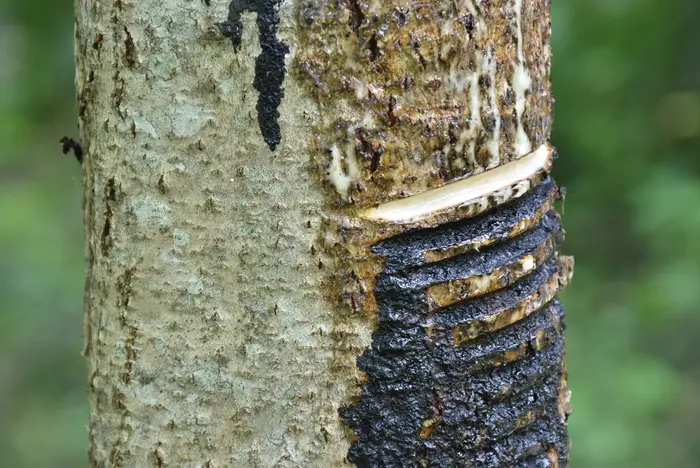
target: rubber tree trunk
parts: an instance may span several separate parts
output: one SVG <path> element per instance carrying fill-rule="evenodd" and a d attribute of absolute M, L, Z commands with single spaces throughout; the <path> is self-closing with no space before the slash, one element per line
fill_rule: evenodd
<path fill-rule="evenodd" d="M 353 0 L 201 0 L 76 0 L 77 87 L 84 158 L 86 256 L 85 328 L 91 410 L 89 455 L 91 466 L 334 467 L 349 463 L 369 467 L 467 466 L 556 466 L 566 464 L 568 397 L 563 359 L 563 312 L 554 295 L 571 277 L 571 260 L 556 253 L 562 233 L 552 205 L 560 192 L 548 176 L 554 151 L 547 145 L 551 124 L 549 0 L 375 1 Z"/>

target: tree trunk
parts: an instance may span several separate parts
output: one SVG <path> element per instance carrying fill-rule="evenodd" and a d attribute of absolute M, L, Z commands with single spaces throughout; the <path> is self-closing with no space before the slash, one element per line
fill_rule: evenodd
<path fill-rule="evenodd" d="M 556 253 L 561 231 L 553 205 L 560 192 L 548 176 L 554 151 L 548 146 L 551 112 L 548 0 L 380 1 L 346 0 L 233 0 L 229 6 L 218 0 L 76 0 L 77 83 L 84 161 L 86 247 L 85 350 L 90 372 L 90 461 L 92 466 L 310 467 L 359 466 L 555 466 L 566 464 L 568 399 L 563 358 L 563 311 L 554 296 L 571 277 L 571 260 Z"/>

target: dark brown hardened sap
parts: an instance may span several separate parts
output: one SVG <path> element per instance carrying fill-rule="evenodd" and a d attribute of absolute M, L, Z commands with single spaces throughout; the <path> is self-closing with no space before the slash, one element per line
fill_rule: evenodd
<path fill-rule="evenodd" d="M 555 296 L 569 281 L 572 273 L 572 258 L 559 255 L 557 247 L 563 235 L 552 201 L 560 194 L 554 182 L 548 178 L 522 196 L 475 217 L 435 227 L 410 231 L 375 244 L 371 250 L 385 259 L 384 267 L 374 288 L 380 322 L 372 338 L 372 346 L 358 360 L 358 365 L 368 376 L 360 402 L 341 409 L 342 420 L 358 434 L 347 458 L 360 467 L 442 467 L 565 466 L 569 455 L 566 422 L 569 410 L 564 357 L 564 310 Z"/>

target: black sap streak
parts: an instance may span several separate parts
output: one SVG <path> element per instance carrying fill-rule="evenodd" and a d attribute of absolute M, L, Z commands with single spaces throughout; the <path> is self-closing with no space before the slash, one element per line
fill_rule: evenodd
<path fill-rule="evenodd" d="M 246 11 L 257 13 L 257 24 L 259 32 L 259 38 L 262 51 L 256 59 L 254 86 L 259 93 L 256 109 L 258 113 L 258 121 L 264 140 L 273 151 L 281 140 L 281 133 L 278 121 L 280 115 L 278 109 L 284 95 L 284 91 L 282 87 L 286 70 L 284 60 L 285 56 L 289 51 L 289 47 L 275 36 L 279 22 L 278 7 L 280 0 L 233 0 L 229 7 L 229 13 L 227 21 L 219 25 L 219 29 L 222 35 L 230 37 L 236 50 L 240 49 L 243 28 L 241 21 L 241 14 Z"/>

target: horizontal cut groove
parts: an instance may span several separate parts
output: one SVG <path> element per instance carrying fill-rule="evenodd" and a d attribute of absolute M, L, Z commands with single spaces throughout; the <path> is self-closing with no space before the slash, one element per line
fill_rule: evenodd
<path fill-rule="evenodd" d="M 445 353 L 437 353 L 436 362 L 442 362 L 440 368 L 459 368 L 461 376 L 469 381 L 469 375 L 495 365 L 505 365 L 507 360 L 519 359 L 536 352 L 536 347 L 545 345 L 542 330 L 553 335 L 553 346 L 557 346 L 561 356 L 561 337 L 556 338 L 562 328 L 554 323 L 561 319 L 563 310 L 554 303 L 547 306 L 553 309 L 559 308 L 557 312 L 553 313 L 544 310 L 502 331 L 496 336 L 487 353 L 480 352 L 476 345 L 470 356 L 473 365 L 464 366 L 465 362 L 463 354 L 459 360 L 450 359 Z M 405 353 L 406 361 L 399 361 L 400 366 L 394 366 L 397 362 L 392 352 L 387 357 L 377 356 L 368 359 L 375 364 L 384 360 L 381 373 L 374 372 L 379 368 L 361 366 L 368 372 L 369 380 L 362 403 L 353 409 L 355 419 L 366 415 L 367 408 L 378 408 L 386 406 L 398 406 L 401 402 L 410 406 L 402 406 L 407 412 L 416 400 L 412 398 L 405 399 L 400 395 L 415 392 L 419 394 L 426 386 L 424 380 L 431 372 L 429 366 L 420 366 L 420 351 L 412 353 Z M 388 421 L 379 426 L 372 426 L 377 430 L 393 430 Z M 455 388 L 449 381 L 438 387 Z M 344 420 L 353 419 L 352 412 L 344 414 Z M 428 412 L 421 423 L 432 418 Z M 461 401 L 474 401 L 466 396 Z M 367 435 L 377 433 L 372 430 Z M 428 393 L 428 402 L 432 399 Z M 556 314 L 556 321 L 551 317 Z M 556 413 L 556 403 L 553 410 Z M 558 371 L 553 375 L 560 375 Z"/>
<path fill-rule="evenodd" d="M 390 272 L 409 267 L 442 260 L 485 247 L 489 245 L 515 237 L 539 223 L 543 215 L 551 210 L 556 199 L 560 197 L 558 188 L 549 177 L 535 188 L 524 195 L 496 208 L 491 212 L 464 220 L 418 231 L 414 231 L 391 238 L 372 247 L 374 253 L 386 258 L 386 271 Z"/>
<path fill-rule="evenodd" d="M 489 408 L 488 412 L 481 417 L 485 419 L 484 423 L 485 428 L 474 442 L 476 446 L 485 446 L 492 440 L 499 440 L 519 430 L 523 429 L 549 414 L 554 415 L 558 414 L 558 393 L 560 376 L 553 376 L 543 384 L 530 389 L 494 406 Z"/>
<path fill-rule="evenodd" d="M 404 224 L 413 222 L 462 206 L 474 203 L 482 197 L 485 197 L 529 179 L 542 172 L 549 172 L 554 154 L 554 149 L 548 144 L 544 144 L 534 151 L 516 160 L 506 164 L 426 192 L 398 200 L 391 201 L 359 213 L 361 217 L 373 221 Z"/>
<path fill-rule="evenodd" d="M 568 448 L 568 442 L 565 421 L 553 418 L 548 411 L 544 416 L 501 438 L 492 439 L 480 446 L 474 446 L 471 441 L 461 435 L 449 438 L 447 431 L 441 434 L 439 429 L 434 431 L 431 436 L 432 442 L 422 459 L 431 460 L 439 459 L 447 463 L 426 465 L 430 466 L 498 467 L 511 466 L 520 466 L 523 461 L 538 456 L 543 453 L 552 453 L 565 459 Z"/>
<path fill-rule="evenodd" d="M 551 234 L 539 245 L 516 259 L 485 274 L 452 280 L 432 286 L 427 289 L 430 312 L 465 300 L 503 288 L 526 276 L 540 266 L 553 254 L 556 244 L 556 238 Z"/>
<path fill-rule="evenodd" d="M 465 346 L 435 346 L 437 357 L 444 366 L 468 371 L 472 373 L 483 372 L 512 363 L 558 343 L 562 338 L 561 318 L 563 314 L 563 308 L 555 299 L 540 311 L 493 334 L 480 337 Z"/>
<path fill-rule="evenodd" d="M 503 311 L 496 311 L 487 317 L 456 326 L 452 331 L 454 345 L 461 346 L 485 333 L 489 333 L 503 328 L 514 323 L 531 314 L 553 298 L 569 281 L 571 268 L 566 262 L 566 257 L 558 257 L 563 261 L 560 269 L 541 286 L 534 295 L 529 296 L 517 306 Z"/>
<path fill-rule="evenodd" d="M 500 238 L 493 236 L 485 239 L 480 243 L 476 242 L 457 245 L 444 249 L 427 251 L 423 255 L 426 260 L 430 262 L 434 262 L 450 258 L 473 251 L 481 249 L 499 241 L 509 239 L 517 236 L 530 229 L 540 222 L 545 213 L 553 211 L 555 197 L 553 196 L 547 199 L 543 205 L 529 217 L 522 219 Z"/>
<path fill-rule="evenodd" d="M 474 279 L 471 286 L 478 291 L 479 281 L 484 284 L 498 283 L 499 278 L 509 284 L 507 273 L 521 277 L 539 265 L 533 257 L 538 256 L 541 263 L 547 256 L 551 255 L 555 245 L 562 237 L 558 215 L 554 212 L 550 212 L 541 221 L 537 227 L 503 243 L 490 246 L 482 252 L 473 252 L 457 257 L 405 270 L 396 275 L 388 276 L 383 279 L 384 287 L 404 290 L 429 288 L 428 293 L 435 301 L 449 303 L 449 298 L 440 299 L 431 294 L 431 289 L 437 296 L 443 289 L 434 285 L 461 280 L 465 286 L 470 286 L 463 280 Z M 486 275 L 493 275 L 492 279 L 482 277 Z M 450 301 L 455 303 L 458 299 Z M 517 271 L 520 266 L 522 271 Z"/>
<path fill-rule="evenodd" d="M 470 109 L 466 108 L 462 105 L 444 106 L 434 106 L 417 109 L 412 107 L 404 108 L 394 111 L 398 122 L 404 122 L 423 127 L 427 124 L 437 125 L 441 124 L 448 125 L 455 122 L 463 122 L 471 117 Z"/>
<path fill-rule="evenodd" d="M 501 290 L 444 308 L 429 317 L 428 325 L 437 328 L 451 327 L 489 317 L 496 311 L 506 311 L 516 306 L 537 292 L 540 287 L 559 272 L 561 260 L 559 256 L 554 256 L 528 276 L 513 284 Z"/>
<path fill-rule="evenodd" d="M 553 375 L 560 375 L 562 371 L 562 357 L 563 350 L 561 346 L 564 343 L 560 340 L 551 346 L 531 356 L 527 356 L 522 359 L 504 366 L 498 367 L 488 372 L 473 375 L 465 385 L 459 391 L 463 399 L 469 394 L 472 399 L 477 398 L 475 405 L 491 405 L 497 403 L 542 383 L 547 378 Z M 457 371 L 451 370 L 450 374 L 461 373 L 462 369 L 458 367 Z"/>
<path fill-rule="evenodd" d="M 462 390 L 458 389 L 466 384 L 462 383 L 465 371 L 474 374 L 487 372 L 512 366 L 533 356 L 548 346 L 557 351 L 561 351 L 562 340 L 551 327 L 541 332 L 537 330 L 530 334 L 524 333 L 515 340 L 502 339 L 491 345 L 489 350 L 482 352 L 463 353 L 450 356 L 440 353 L 435 356 L 435 360 L 443 370 L 442 373 L 428 367 L 415 369 L 413 365 L 419 362 L 420 355 L 415 353 L 405 353 L 400 360 L 395 355 L 369 354 L 358 360 L 358 367 L 374 380 L 367 385 L 376 390 L 387 391 L 398 389 L 416 388 L 414 380 L 417 373 L 434 372 L 433 377 L 448 384 L 456 395 L 468 396 L 464 392 L 469 392 L 469 400 L 474 404 L 478 394 L 467 387 Z M 490 398 L 484 396 L 484 404 L 492 405 L 536 385 L 550 376 L 549 371 L 556 372 L 560 368 L 543 369 L 539 370 L 530 368 L 529 372 L 536 379 L 530 383 L 519 381 L 520 388 L 510 387 Z M 532 344 L 538 335 L 548 335 L 548 342 L 540 342 L 542 348 L 536 349 Z M 451 372 L 460 376 L 448 377 L 444 374 L 446 367 Z M 505 387 L 509 381 L 493 380 Z"/>
<path fill-rule="evenodd" d="M 444 434 L 460 433 L 461 440 L 474 447 L 484 447 L 532 424 L 537 420 L 549 415 L 556 415 L 558 402 L 559 375 L 550 375 L 545 381 L 498 404 L 480 407 L 469 400 L 455 398 L 451 393 L 438 394 L 442 408 L 441 414 L 433 433 L 437 436 Z"/>
<path fill-rule="evenodd" d="M 436 343 L 462 345 L 484 334 L 499 330 L 528 316 L 550 301 L 571 280 L 572 262 L 569 257 L 555 256 L 532 274 L 504 289 L 436 312 L 428 318 L 429 335 Z"/>

